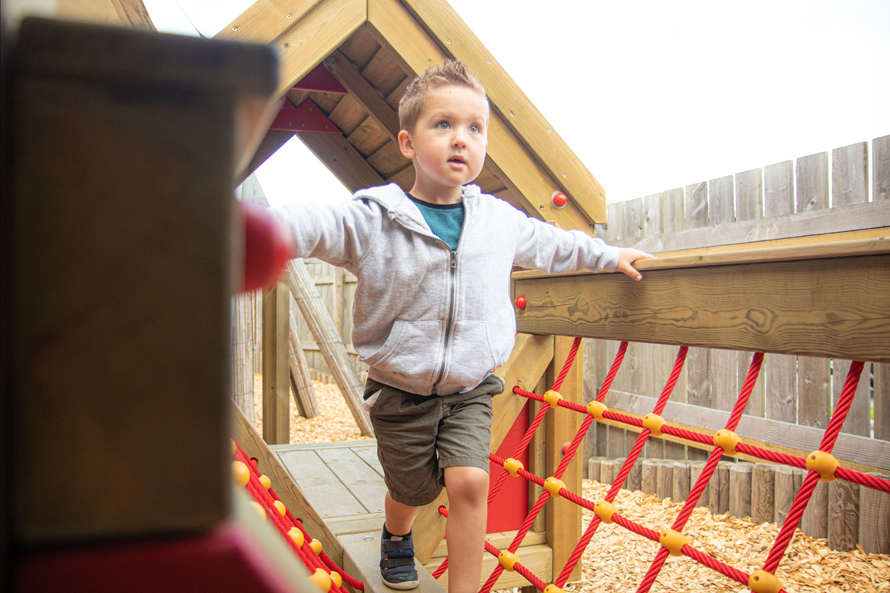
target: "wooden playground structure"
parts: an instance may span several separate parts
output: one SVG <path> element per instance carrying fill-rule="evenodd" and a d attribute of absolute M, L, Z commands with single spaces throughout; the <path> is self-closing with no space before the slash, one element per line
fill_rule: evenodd
<path fill-rule="evenodd" d="M 492 105 L 490 149 L 479 185 L 528 213 L 566 228 L 592 229 L 606 218 L 604 191 L 456 14 L 441 0 L 317 0 L 295 4 L 260 0 L 212 41 L 163 36 L 150 32 L 44 20 L 25 21 L 12 42 L 4 30 L 3 73 L 3 572 L 15 592 L 81 584 L 92 591 L 204 589 L 313 592 L 318 584 L 274 526 L 282 527 L 269 498 L 264 502 L 267 522 L 258 517 L 243 489 L 232 484 L 232 436 L 240 460 L 257 460 L 244 484 L 268 475 L 286 518 L 321 543 L 322 556 L 373 591 L 383 591 L 378 572 L 380 510 L 367 506 L 381 491 L 370 446 L 288 447 L 289 290 L 311 301 L 295 263 L 286 282 L 264 294 L 264 428 L 261 436 L 231 399 L 229 322 L 238 259 L 232 188 L 296 133 L 350 190 L 391 181 L 410 188 L 414 172 L 395 147 L 395 106 L 405 84 L 430 63 L 452 57 L 466 61 L 487 89 Z M 617 274 L 548 276 L 520 271 L 513 276 L 519 332 L 512 357 L 499 371 L 509 390 L 496 398 L 491 450 L 497 462 L 520 457 L 527 483 L 509 479 L 510 496 L 524 496 L 521 507 L 580 492 L 583 462 L 578 451 L 587 426 L 595 420 L 707 449 L 715 463 L 736 441 L 713 440 L 717 427 L 643 422 L 637 413 L 584 406 L 584 379 L 576 337 L 688 346 L 890 363 L 890 231 L 883 225 L 865 237 L 823 233 L 777 244 L 749 243 L 691 252 L 667 252 L 639 266 L 647 280 L 637 284 Z M 537 587 L 553 593 L 580 576 L 581 505 L 553 499 L 533 518 L 510 516 L 488 538 L 490 546 L 511 552 L 501 562 L 486 553 L 486 588 Z M 418 562 L 434 571 L 442 559 L 447 493 L 420 511 L 414 525 Z M 343 469 L 331 482 L 360 481 L 349 493 L 360 503 L 353 512 L 321 510 L 327 490 L 312 492 L 304 476 L 315 457 Z M 355 396 L 361 384 L 342 343 L 322 320 L 335 375 L 361 426 Z M 151 29 L 140 2 L 114 0 L 95 11 L 128 27 Z M 864 459 L 855 451 L 837 451 L 840 478 L 888 470 L 886 459 Z M 786 446 L 780 436 L 753 442 L 741 431 L 741 448 L 763 446 L 795 465 L 818 447 Z M 672 537 L 658 554 L 697 554 Z M 424 573 L 420 591 L 439 591 L 448 581 Z M 777 591 L 767 572 L 757 574 L 756 591 Z M 542 422 L 540 434 L 518 445 L 533 418 Z M 888 493 L 890 482 L 880 478 L 860 484 Z M 835 475 L 819 465 L 806 484 Z M 557 383 L 562 403 L 540 397 Z M 551 200 L 559 191 L 569 198 L 562 209 Z M 730 578 L 749 577 L 723 568 Z"/>

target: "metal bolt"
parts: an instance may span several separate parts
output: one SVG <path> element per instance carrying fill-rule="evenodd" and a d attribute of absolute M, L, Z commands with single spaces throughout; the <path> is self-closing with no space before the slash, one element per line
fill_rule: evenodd
<path fill-rule="evenodd" d="M 292 16 L 289 12 L 286 16 L 288 17 L 286 18 L 292 18 Z"/>
<path fill-rule="evenodd" d="M 548 134 L 551 133 L 551 129 L 547 129 L 547 132 Z"/>
<path fill-rule="evenodd" d="M 487 62 L 489 64 L 491 64 L 491 59 L 488 59 Z"/>
<path fill-rule="evenodd" d="M 511 117 L 514 116 L 514 112 L 512 111 L 510 111 L 509 114 Z"/>
<path fill-rule="evenodd" d="M 371 535 L 370 535 L 363 536 L 362 540 L 369 541 L 374 540 L 374 536 Z"/>
<path fill-rule="evenodd" d="M 447 41 L 448 44 L 451 44 L 452 42 L 449 38 Z"/>
<path fill-rule="evenodd" d="M 237 31 L 238 29 L 238 27 L 237 26 L 233 26 L 232 29 L 232 31 Z"/>
<path fill-rule="evenodd" d="M 287 48 L 289 47 L 289 43 L 284 43 L 284 46 L 282 47 Z"/>
<path fill-rule="evenodd" d="M 565 173 L 564 172 L 562 176 L 565 178 L 567 177 L 567 174 Z"/>

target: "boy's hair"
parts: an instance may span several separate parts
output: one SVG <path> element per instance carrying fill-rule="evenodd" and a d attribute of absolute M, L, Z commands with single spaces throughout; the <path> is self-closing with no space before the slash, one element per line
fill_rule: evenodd
<path fill-rule="evenodd" d="M 437 88 L 448 85 L 459 85 L 466 86 L 480 93 L 487 103 L 487 97 L 484 89 L 479 81 L 469 70 L 463 61 L 447 60 L 443 64 L 429 67 L 422 75 L 417 77 L 409 84 L 400 100 L 398 112 L 400 129 L 412 132 L 419 116 L 423 109 L 425 98 L 429 92 Z"/>

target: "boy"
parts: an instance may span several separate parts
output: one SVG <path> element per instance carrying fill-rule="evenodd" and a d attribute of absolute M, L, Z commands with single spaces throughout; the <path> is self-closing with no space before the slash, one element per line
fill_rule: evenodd
<path fill-rule="evenodd" d="M 653 257 L 638 250 L 613 248 L 579 231 L 566 231 L 530 218 L 499 199 L 480 193 L 478 186 L 468 185 L 482 171 L 487 147 L 488 101 L 480 84 L 460 61 L 430 68 L 408 87 L 399 105 L 401 154 L 413 161 L 417 179 L 408 195 L 395 184 L 358 191 L 350 203 L 308 207 L 288 206 L 283 213 L 298 243 L 294 257 L 316 257 L 351 271 L 358 279 L 354 310 L 353 344 L 370 370 L 364 396 L 378 442 L 378 453 L 387 486 L 381 556 L 381 578 L 392 588 L 409 589 L 417 586 L 411 523 L 418 507 L 435 500 L 444 484 L 448 491 L 450 506 L 446 530 L 450 566 L 449 593 L 473 593 L 479 587 L 486 522 L 492 396 L 502 392 L 505 384 L 492 371 L 507 361 L 513 347 L 516 324 L 510 296 L 511 271 L 514 264 L 553 273 L 578 270 L 621 271 L 638 280 L 642 277 L 631 265 L 635 260 Z"/>

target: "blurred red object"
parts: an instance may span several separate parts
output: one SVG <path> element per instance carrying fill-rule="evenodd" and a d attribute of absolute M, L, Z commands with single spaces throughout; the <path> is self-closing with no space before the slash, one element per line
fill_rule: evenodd
<path fill-rule="evenodd" d="M 274 284 L 281 275 L 293 253 L 293 244 L 289 234 L 281 222 L 267 209 L 258 205 L 246 202 L 239 202 L 240 210 L 244 226 L 244 271 L 241 291 L 248 292 Z"/>

